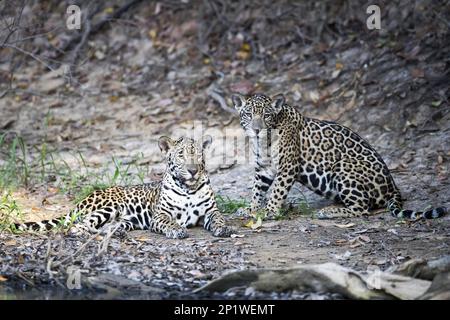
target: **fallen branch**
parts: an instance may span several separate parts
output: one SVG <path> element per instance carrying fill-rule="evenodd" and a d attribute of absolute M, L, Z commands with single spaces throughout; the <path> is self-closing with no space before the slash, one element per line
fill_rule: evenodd
<path fill-rule="evenodd" d="M 211 282 L 195 291 L 223 292 L 234 287 L 250 287 L 263 292 L 278 292 L 294 290 L 306 292 L 323 292 L 336 293 L 350 299 L 417 299 L 426 293 L 432 282 L 375 270 L 366 277 L 355 271 L 333 263 L 326 263 L 317 265 L 306 265 L 289 269 L 262 269 L 239 271 L 227 274 L 218 279 Z"/>
<path fill-rule="evenodd" d="M 450 273 L 450 256 L 445 256 L 441 258 L 436 260 L 428 261 L 425 259 L 413 259 L 406 262 L 399 266 L 395 266 L 387 270 L 390 272 L 416 278 L 427 280 L 433 280 L 438 274 L 443 273 Z"/>

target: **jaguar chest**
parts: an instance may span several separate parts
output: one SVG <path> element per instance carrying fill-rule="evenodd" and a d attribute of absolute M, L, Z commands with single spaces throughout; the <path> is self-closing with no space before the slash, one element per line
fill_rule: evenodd
<path fill-rule="evenodd" d="M 253 137 L 252 140 L 253 153 L 256 161 L 256 165 L 262 169 L 270 171 L 272 175 L 276 174 L 278 170 L 279 162 L 279 158 L 281 154 L 279 149 L 280 147 L 280 140 L 279 136 L 275 130 L 263 130 L 257 137 Z"/>
<path fill-rule="evenodd" d="M 155 209 L 162 213 L 169 214 L 172 218 L 176 220 L 178 224 L 187 227 L 189 227 L 197 225 L 206 212 L 214 205 L 214 200 L 208 190 L 207 185 L 193 193 L 182 193 L 182 191 L 175 188 L 163 188 L 159 198 L 159 202 Z"/>

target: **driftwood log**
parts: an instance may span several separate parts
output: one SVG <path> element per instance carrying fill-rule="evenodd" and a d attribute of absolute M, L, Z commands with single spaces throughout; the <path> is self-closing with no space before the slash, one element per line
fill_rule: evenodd
<path fill-rule="evenodd" d="M 268 292 L 272 291 L 279 292 L 293 290 L 308 292 L 321 292 L 336 293 L 350 299 L 400 299 L 404 300 L 421 299 L 445 299 L 450 298 L 450 273 L 445 271 L 450 267 L 450 260 L 448 256 L 438 260 L 419 263 L 410 262 L 399 267 L 395 270 L 384 272 L 376 270 L 363 274 L 334 263 L 329 263 L 313 265 L 307 265 L 286 269 L 263 269 L 236 271 L 225 275 L 196 290 L 196 292 L 206 291 L 211 292 L 223 292 L 235 287 L 251 287 L 259 291 Z M 411 277 L 415 274 L 420 275 L 426 279 Z M 414 272 L 413 264 L 417 266 Z M 432 283 L 430 277 L 435 279 Z M 404 270 L 408 270 L 404 276 Z"/>

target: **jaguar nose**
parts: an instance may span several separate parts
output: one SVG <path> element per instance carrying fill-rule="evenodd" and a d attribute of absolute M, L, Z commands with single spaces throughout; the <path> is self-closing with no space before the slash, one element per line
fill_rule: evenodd
<path fill-rule="evenodd" d="M 252 121 L 252 128 L 256 133 L 257 135 L 260 132 L 263 127 L 263 123 L 261 118 L 259 117 L 255 117 Z"/>
<path fill-rule="evenodd" d="M 190 168 L 186 170 L 193 176 L 198 172 L 198 169 L 196 168 Z"/>

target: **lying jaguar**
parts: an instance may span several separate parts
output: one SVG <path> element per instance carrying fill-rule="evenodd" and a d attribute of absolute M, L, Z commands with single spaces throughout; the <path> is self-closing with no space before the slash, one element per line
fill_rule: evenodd
<path fill-rule="evenodd" d="M 159 147 L 165 155 L 166 168 L 162 181 L 134 186 L 125 187 L 117 186 L 95 191 L 79 203 L 74 210 L 65 216 L 60 218 L 38 222 L 29 222 L 14 225 L 18 231 L 42 231 L 49 230 L 59 225 L 67 225 L 77 217 L 73 226 L 80 231 L 97 232 L 99 228 L 110 222 L 114 221 L 119 223 L 118 230 L 122 232 L 138 229 L 149 229 L 154 232 L 161 233 L 170 238 L 187 238 L 187 227 L 194 226 L 201 222 L 206 230 L 211 231 L 214 236 L 221 237 L 229 237 L 233 230 L 227 226 L 217 207 L 214 194 L 206 171 L 203 150 L 211 144 L 212 140 L 210 136 L 205 136 L 201 145 L 191 139 L 183 137 L 176 141 L 164 136 L 159 139 Z"/>
<path fill-rule="evenodd" d="M 318 210 L 317 218 L 351 217 L 370 214 L 368 210 L 387 207 L 393 216 L 413 219 L 422 217 L 427 218 L 437 218 L 446 214 L 447 209 L 442 207 L 420 212 L 402 209 L 402 198 L 386 164 L 378 153 L 362 138 L 350 129 L 339 124 L 305 117 L 295 108 L 287 104 L 282 94 L 271 98 L 261 93 L 247 97 L 237 94 L 232 96 L 232 100 L 240 115 L 240 123 L 246 133 L 254 142 L 254 152 L 256 160 L 252 200 L 249 210 L 253 215 L 263 207 L 266 193 L 272 187 L 265 211 L 268 218 L 273 218 L 279 211 L 295 181 L 299 181 L 316 193 L 335 200 L 344 207 L 332 206 Z"/>

